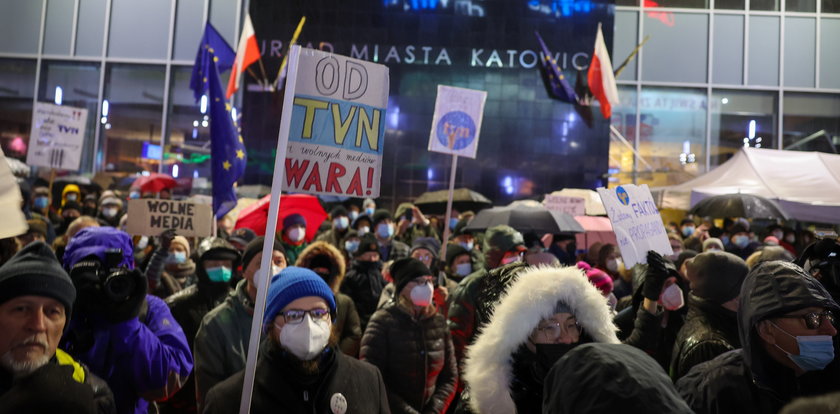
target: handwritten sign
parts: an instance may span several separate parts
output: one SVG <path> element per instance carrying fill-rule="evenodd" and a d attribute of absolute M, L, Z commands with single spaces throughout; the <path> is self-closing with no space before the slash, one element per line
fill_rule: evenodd
<path fill-rule="evenodd" d="M 573 216 L 581 216 L 585 215 L 585 198 L 554 195 L 546 195 L 543 204 L 549 210 L 557 211 L 569 214 Z"/>
<path fill-rule="evenodd" d="M 191 202 L 159 199 L 135 199 L 128 202 L 128 218 L 126 230 L 129 234 L 135 235 L 156 236 L 169 229 L 175 229 L 177 234 L 187 237 L 207 237 L 212 235 L 212 225 L 213 217 L 211 205 Z"/>
<path fill-rule="evenodd" d="M 664 255 L 673 254 L 659 211 L 656 207 L 647 185 L 638 186 L 634 185 L 624 185 L 611 189 L 597 188 L 611 222 L 624 263 L 629 267 L 637 263 L 646 264 L 647 251 L 652 250 Z"/>
<path fill-rule="evenodd" d="M 438 85 L 437 97 L 428 147 L 429 151 L 451 154 L 471 158 L 476 158 L 479 137 L 483 116 L 483 110 L 488 92 L 442 85 Z"/>
<path fill-rule="evenodd" d="M 302 47 L 296 70 L 297 76 L 292 90 L 285 92 L 294 94 L 291 120 L 289 129 L 283 189 L 292 192 L 374 198 L 379 197 L 389 80 L 389 72 L 386 66 Z"/>
<path fill-rule="evenodd" d="M 29 146 L 27 154 L 27 164 L 34 166 L 39 166 L 67 170 L 79 170 L 87 122 L 87 109 L 36 102 L 33 108 L 32 122 Z"/>

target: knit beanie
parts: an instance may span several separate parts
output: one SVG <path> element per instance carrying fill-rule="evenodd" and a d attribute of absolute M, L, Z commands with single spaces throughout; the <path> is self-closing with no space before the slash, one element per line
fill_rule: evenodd
<path fill-rule="evenodd" d="M 692 293 L 696 296 L 714 303 L 722 304 L 738 296 L 743 282 L 749 270 L 747 264 L 740 257 L 727 252 L 712 251 L 699 254 L 690 261 L 686 262 L 692 288 Z"/>
<path fill-rule="evenodd" d="M 447 246 L 445 262 L 446 262 L 446 265 L 451 267 L 454 260 L 459 256 L 465 254 L 469 255 L 471 252 L 459 244 L 450 243 Z"/>
<path fill-rule="evenodd" d="M 243 252 L 242 259 L 243 257 L 242 265 L 243 269 L 248 267 L 253 258 L 258 254 L 262 252 L 264 242 L 265 238 L 262 236 L 257 237 L 248 244 Z M 275 240 L 273 250 L 282 252 L 285 258 L 285 250 L 280 242 Z"/>
<path fill-rule="evenodd" d="M 0 268 L 0 304 L 16 297 L 27 295 L 46 296 L 56 299 L 65 306 L 65 315 L 72 315 L 72 306 L 76 297 L 76 290 L 68 274 L 61 266 L 54 253 L 46 243 L 39 241 L 28 244 Z"/>
<path fill-rule="evenodd" d="M 27 221 L 28 230 L 26 231 L 29 233 L 36 233 L 42 236 L 46 237 L 47 233 L 47 225 L 45 221 L 41 219 L 37 218 L 29 219 Z"/>
<path fill-rule="evenodd" d="M 345 216 L 349 216 L 348 210 L 343 206 L 341 205 L 337 205 L 330 211 L 329 215 L 331 219 L 335 219 L 336 217 Z"/>
<path fill-rule="evenodd" d="M 586 276 L 591 284 L 598 288 L 602 295 L 607 296 L 612 292 L 614 285 L 612 278 L 607 274 L 601 270 L 596 268 L 592 268 L 589 264 L 583 261 L 579 261 L 575 266 L 584 271 Z"/>
<path fill-rule="evenodd" d="M 361 237 L 358 249 L 353 253 L 353 257 L 358 257 L 365 253 L 370 251 L 379 252 L 378 242 L 375 237 L 372 233 L 367 233 Z"/>
<path fill-rule="evenodd" d="M 298 224 L 303 225 L 305 228 L 307 225 L 306 219 L 301 215 L 296 213 L 285 217 L 283 220 L 283 229 L 285 229 Z"/>
<path fill-rule="evenodd" d="M 325 281 L 312 270 L 299 267 L 291 266 L 282 270 L 278 275 L 274 276 L 269 287 L 263 323 L 263 332 L 267 331 L 278 314 L 289 304 L 295 300 L 304 297 L 313 296 L 323 298 L 329 307 L 332 319 L 335 320 L 336 314 L 336 304 L 334 294 Z"/>
<path fill-rule="evenodd" d="M 230 235 L 228 239 L 229 242 L 235 242 L 246 246 L 257 237 L 255 232 L 251 229 L 242 227 L 244 228 L 235 229 Z"/>
<path fill-rule="evenodd" d="M 424 249 L 429 251 L 434 259 L 437 259 L 441 248 L 440 243 L 436 238 L 430 237 L 422 237 L 414 239 L 411 247 L 410 254 L 419 249 Z"/>
<path fill-rule="evenodd" d="M 411 258 L 403 258 L 393 262 L 390 268 L 390 273 L 394 280 L 395 288 L 395 295 L 399 295 L 403 288 L 410 282 L 418 277 L 424 276 L 428 276 L 432 274 L 428 267 L 417 259 Z"/>
<path fill-rule="evenodd" d="M 375 212 L 372 219 L 372 225 L 374 229 L 378 224 L 378 223 L 387 219 L 393 220 L 392 217 L 391 213 L 387 210 L 383 209 L 379 209 L 375 211 Z"/>
<path fill-rule="evenodd" d="M 724 248 L 723 243 L 719 238 L 712 237 L 707 239 L 703 242 L 702 247 L 703 251 L 707 251 L 710 247 L 715 247 L 723 252 Z"/>
<path fill-rule="evenodd" d="M 191 253 L 191 249 L 188 241 L 184 236 L 176 235 L 171 242 L 172 245 L 176 245 L 180 246 L 184 248 L 186 252 L 186 256 L 189 257 Z"/>

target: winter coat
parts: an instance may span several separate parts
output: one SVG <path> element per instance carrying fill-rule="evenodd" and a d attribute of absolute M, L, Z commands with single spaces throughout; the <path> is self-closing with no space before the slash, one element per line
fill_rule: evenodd
<path fill-rule="evenodd" d="M 710 361 L 697 365 L 675 384 L 681 395 L 696 413 L 775 413 L 795 397 L 817 395 L 840 390 L 840 359 L 836 358 L 823 370 L 807 372 L 797 377 L 794 371 L 778 363 L 766 352 L 756 331 L 758 323 L 770 317 L 783 314 L 807 307 L 821 307 L 832 310 L 836 315 L 840 309 L 822 285 L 799 269 L 797 273 L 791 270 L 795 265 L 778 261 L 764 263 L 752 270 L 743 282 L 738 313 L 738 331 L 742 349 L 727 352 Z M 837 338 L 834 339 L 835 355 L 840 355 Z"/>
<path fill-rule="evenodd" d="M 56 349 L 56 353 L 47 364 L 28 376 L 16 379 L 4 369 L 0 367 L 0 414 L 28 412 L 60 412 L 64 413 L 91 412 L 85 408 L 93 407 L 95 413 L 100 414 L 117 413 L 113 394 L 105 381 L 91 373 L 85 366 L 75 361 L 71 356 L 60 349 Z M 76 392 L 72 395 L 66 395 L 67 391 L 75 391 L 77 385 L 88 385 L 90 394 L 86 395 Z M 81 411 L 76 411 L 76 403 L 84 407 Z M 40 375 L 47 375 L 51 378 L 36 378 Z M 86 394 L 88 390 L 78 389 Z"/>
<path fill-rule="evenodd" d="M 255 414 L 282 413 L 309 413 L 316 414 L 338 412 L 330 408 L 334 400 L 340 399 L 339 395 L 346 400 L 346 413 L 385 414 L 390 413 L 385 388 L 381 374 L 377 368 L 369 364 L 347 356 L 329 347 L 322 355 L 322 371 L 314 376 L 304 376 L 287 363 L 282 349 L 270 339 L 263 342 L 257 365 L 250 413 Z M 205 414 L 229 414 L 239 412 L 244 376 L 243 370 L 212 388 L 207 395 Z"/>
<path fill-rule="evenodd" d="M 411 305 L 402 301 L 392 303 L 374 314 L 362 339 L 360 358 L 378 367 L 387 385 L 388 398 L 392 413 L 444 413 L 454 397 L 457 380 L 457 367 L 450 335 L 445 318 L 433 310 L 418 317 L 409 314 L 407 307 Z"/>
<path fill-rule="evenodd" d="M 196 267 L 195 263 L 191 258 L 187 258 L 186 262 L 179 264 L 170 264 L 165 262 L 169 255 L 168 251 L 158 249 L 152 254 L 145 272 L 148 280 L 150 293 L 165 299 L 196 283 L 196 277 L 195 273 Z"/>
<path fill-rule="evenodd" d="M 542 413 L 549 414 L 607 413 L 637 414 L 659 413 L 678 414 L 692 414 L 691 410 L 679 395 L 668 377 L 655 360 L 640 350 L 624 344 L 585 344 L 573 349 L 553 366 L 546 377 L 544 393 L 547 397 L 543 404 Z"/>
<path fill-rule="evenodd" d="M 359 315 L 361 326 L 361 330 L 364 331 L 372 314 L 376 311 L 380 295 L 386 283 L 381 273 L 382 266 L 382 262 L 372 262 L 352 261 L 351 267 L 343 281 L 340 288 L 341 293 L 348 295 L 354 302 Z"/>
<path fill-rule="evenodd" d="M 308 243 L 304 242 L 298 245 L 294 245 L 287 242 L 286 243 L 285 239 L 280 242 L 284 249 L 285 258 L 287 263 L 296 263 L 298 257 L 301 253 L 308 245 Z"/>
<path fill-rule="evenodd" d="M 454 349 L 459 369 L 459 377 L 463 377 L 463 363 L 465 359 L 465 349 L 472 344 L 477 331 L 490 321 L 493 309 L 500 297 L 521 271 L 528 268 L 527 264 L 520 262 L 516 262 L 489 271 L 481 269 L 471 274 L 462 280 L 454 291 L 450 292 L 449 301 L 448 326 L 451 332 Z M 459 391 L 463 389 L 463 385 L 459 383 Z"/>
<path fill-rule="evenodd" d="M 183 386 L 193 367 L 193 358 L 183 330 L 173 317 L 163 300 L 151 295 L 146 295 L 146 310 L 141 316 L 142 321 L 136 318 L 117 323 L 110 323 L 100 316 L 75 316 L 70 322 L 70 329 L 62 340 L 62 347 L 75 358 L 89 367 L 92 372 L 106 381 L 113 392 L 118 413 L 147 413 L 149 401 L 162 400 L 171 396 Z"/>
<path fill-rule="evenodd" d="M 670 368 L 670 376 L 674 382 L 688 373 L 691 368 L 703 362 L 708 361 L 724 353 L 741 347 L 737 326 L 737 314 L 719 305 L 689 294 L 688 299 L 688 305 L 689 309 L 685 323 L 678 333 L 675 341 Z"/>
<path fill-rule="evenodd" d="M 583 272 L 575 267 L 545 267 L 532 268 L 522 271 L 500 299 L 488 324 L 482 328 L 475 341 L 467 350 L 467 358 L 464 364 L 464 380 L 469 390 L 469 403 L 472 411 L 483 414 L 502 413 L 530 413 L 534 397 L 542 394 L 542 388 L 519 389 L 514 397 L 511 392 L 514 381 L 527 386 L 532 380 L 513 376 L 513 357 L 528 340 L 532 332 L 539 324 L 541 320 L 554 314 L 558 302 L 565 304 L 569 308 L 588 339 L 594 342 L 619 343 L 606 298 L 588 280 Z"/>
<path fill-rule="evenodd" d="M 253 316 L 253 303 L 247 292 L 247 280 L 242 280 L 237 285 L 235 290 L 226 298 L 224 302 L 207 313 L 202 320 L 194 341 L 195 369 L 195 389 L 198 411 L 202 413 L 203 403 L 208 391 L 218 383 L 230 377 L 245 368 L 247 353 L 250 340 L 250 333 Z"/>
<path fill-rule="evenodd" d="M 381 262 L 394 261 L 411 256 L 410 255 L 410 247 L 409 245 L 395 239 L 392 239 L 386 243 L 383 243 L 377 239 L 379 246 L 380 258 Z"/>
<path fill-rule="evenodd" d="M 342 232 L 334 228 L 330 228 L 330 229 L 320 234 L 316 237 L 315 241 L 323 241 L 331 245 L 340 251 L 343 249 L 343 241 L 346 236 L 349 229 L 346 229 Z"/>

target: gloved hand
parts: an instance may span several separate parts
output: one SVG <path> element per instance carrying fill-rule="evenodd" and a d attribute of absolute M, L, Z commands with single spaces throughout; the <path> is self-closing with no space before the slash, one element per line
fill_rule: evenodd
<path fill-rule="evenodd" d="M 0 414 L 11 413 L 84 413 L 96 413 L 93 388 L 89 385 L 77 382 L 72 378 L 73 368 L 52 362 L 48 363 L 27 377 L 21 379 L 9 390 L 0 396 Z"/>
<path fill-rule="evenodd" d="M 667 261 L 658 253 L 652 250 L 647 253 L 647 260 L 648 268 L 644 280 L 644 285 L 642 289 L 642 293 L 645 298 L 658 302 L 665 280 L 670 276 Z"/>
<path fill-rule="evenodd" d="M 170 229 L 163 232 L 159 235 L 160 239 L 160 243 L 159 250 L 167 253 L 169 249 L 173 240 L 176 235 L 176 229 Z"/>
<path fill-rule="evenodd" d="M 116 323 L 125 321 L 138 316 L 144 302 L 147 291 L 147 281 L 145 275 L 137 269 L 130 270 L 128 274 L 134 285 L 134 289 L 128 298 L 121 301 L 117 301 L 106 299 L 103 305 L 104 311 L 104 315 L 109 322 Z"/>

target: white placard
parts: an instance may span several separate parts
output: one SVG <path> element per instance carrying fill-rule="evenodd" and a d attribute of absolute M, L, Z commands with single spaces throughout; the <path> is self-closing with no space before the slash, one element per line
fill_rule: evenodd
<path fill-rule="evenodd" d="M 623 261 L 628 268 L 638 263 L 645 264 L 648 250 L 653 250 L 663 255 L 673 254 L 660 214 L 654 202 L 647 185 L 638 186 L 634 185 L 622 185 L 611 189 L 599 188 L 597 189 L 612 224 Z"/>
<path fill-rule="evenodd" d="M 585 215 L 585 198 L 553 195 L 546 195 L 543 204 L 549 210 L 557 211 L 572 215 L 573 216 L 581 216 Z"/>
<path fill-rule="evenodd" d="M 280 131 L 280 142 L 284 142 L 283 135 L 287 133 L 288 139 L 284 178 L 281 186 L 285 191 L 316 194 L 374 198 L 379 197 L 387 104 L 389 89 L 389 71 L 386 66 L 317 50 L 302 48 L 296 69 L 297 76 L 292 89 L 285 92 L 294 94 L 289 129 Z"/>
<path fill-rule="evenodd" d="M 36 102 L 33 108 L 32 125 L 26 162 L 30 165 L 66 170 L 79 170 L 86 129 L 87 115 L 87 109 Z"/>
<path fill-rule="evenodd" d="M 126 225 L 126 232 L 132 235 L 156 236 L 169 229 L 176 229 L 176 234 L 188 237 L 207 237 L 212 235 L 213 214 L 211 205 L 191 202 L 161 199 L 134 199 L 128 201 L 128 219 Z"/>
<path fill-rule="evenodd" d="M 476 157 L 484 107 L 487 95 L 486 91 L 475 90 L 442 85 L 438 85 L 437 95 L 434 114 L 430 134 L 428 150 L 471 158 Z"/>

